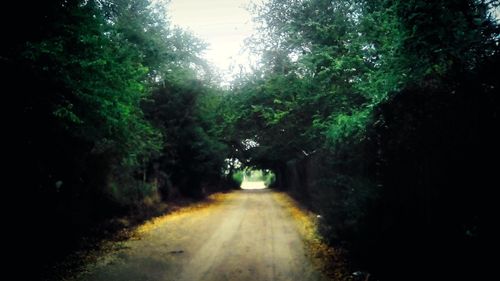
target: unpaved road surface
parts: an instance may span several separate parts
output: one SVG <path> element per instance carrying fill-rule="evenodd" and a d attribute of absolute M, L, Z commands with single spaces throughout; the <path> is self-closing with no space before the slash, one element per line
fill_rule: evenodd
<path fill-rule="evenodd" d="M 240 281 L 293 281 L 305 281 L 326 280 L 323 276 L 316 271 L 305 254 L 304 245 L 294 220 L 288 212 L 276 202 L 273 192 L 268 190 L 242 190 L 227 195 L 224 200 L 216 205 L 168 218 L 158 226 L 137 238 L 125 242 L 122 248 L 101 258 L 97 264 L 89 266 L 88 270 L 76 280 L 124 280 L 221 281 L 229 280 Z"/>

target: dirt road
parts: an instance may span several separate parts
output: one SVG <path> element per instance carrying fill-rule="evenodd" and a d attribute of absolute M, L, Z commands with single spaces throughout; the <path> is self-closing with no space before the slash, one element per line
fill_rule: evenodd
<path fill-rule="evenodd" d="M 293 280 L 302 281 L 325 280 L 313 267 L 305 254 L 304 246 L 295 221 L 287 211 L 277 203 L 271 190 L 243 190 L 226 195 L 224 200 L 215 206 L 204 208 L 169 218 L 156 227 L 145 232 L 140 239 L 130 240 L 124 243 L 123 248 L 102 258 L 98 263 L 89 267 L 88 272 L 79 277 L 78 280 L 125 280 L 220 281 L 228 280 L 241 281 L 270 281 Z"/>

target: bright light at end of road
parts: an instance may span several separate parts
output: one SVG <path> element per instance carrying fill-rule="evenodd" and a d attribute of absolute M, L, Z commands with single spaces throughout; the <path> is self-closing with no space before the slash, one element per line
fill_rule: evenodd
<path fill-rule="evenodd" d="M 264 181 L 243 181 L 241 185 L 241 188 L 246 190 L 255 189 L 265 189 L 266 187 Z"/>

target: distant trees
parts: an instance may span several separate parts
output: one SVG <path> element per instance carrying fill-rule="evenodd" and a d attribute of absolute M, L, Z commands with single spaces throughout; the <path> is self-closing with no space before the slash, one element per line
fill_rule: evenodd
<path fill-rule="evenodd" d="M 219 91 L 215 87 L 210 87 L 193 78 L 193 72 L 177 72 L 161 86 L 154 90 L 150 100 L 143 102 L 147 118 L 166 135 L 163 145 L 162 154 L 158 160 L 160 170 L 166 172 L 169 180 L 173 186 L 166 186 L 162 188 L 176 188 L 167 192 L 179 192 L 184 195 L 193 196 L 203 196 L 202 182 L 217 186 L 222 175 L 222 171 L 229 148 L 223 143 L 217 130 L 217 108 L 222 98 Z"/>

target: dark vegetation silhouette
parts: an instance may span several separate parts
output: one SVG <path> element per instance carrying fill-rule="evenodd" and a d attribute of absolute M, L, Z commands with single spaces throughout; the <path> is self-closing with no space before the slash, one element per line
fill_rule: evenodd
<path fill-rule="evenodd" d="M 319 213 L 323 236 L 335 247 L 343 249 L 351 262 L 351 271 L 370 273 L 370 280 L 448 280 L 456 278 L 482 279 L 490 275 L 487 255 L 491 242 L 494 214 L 499 210 L 495 206 L 492 185 L 495 181 L 495 159 L 499 156 L 498 137 L 491 129 L 498 127 L 498 102 L 499 32 L 497 18 L 492 14 L 499 1 L 294 1 L 274 0 L 256 9 L 257 21 L 261 23 L 260 33 L 249 41 L 262 55 L 263 60 L 257 72 L 234 82 L 231 106 L 239 109 L 229 120 L 237 120 L 229 126 L 227 135 L 237 135 L 239 139 L 252 138 L 261 145 L 243 152 L 252 165 L 275 170 L 277 187 L 288 190 L 304 203 Z"/>

